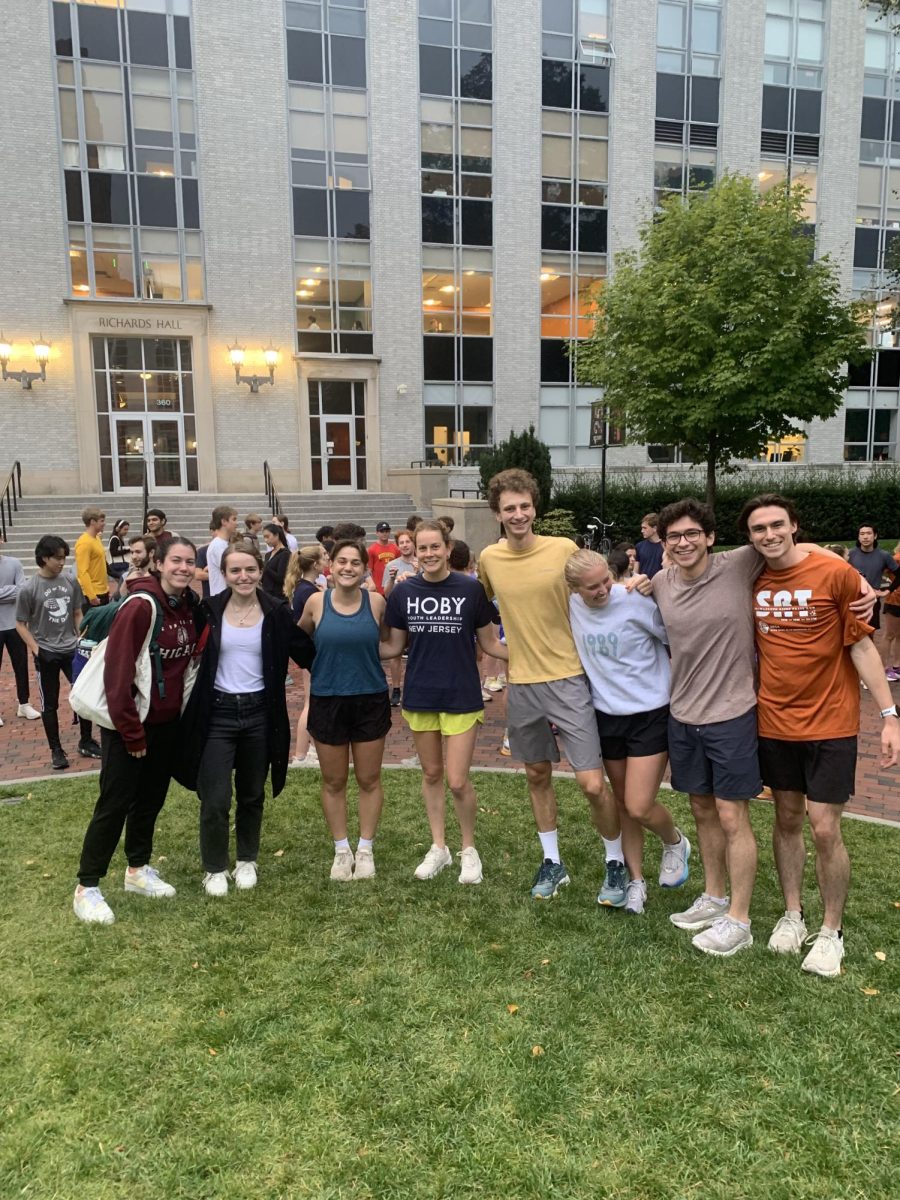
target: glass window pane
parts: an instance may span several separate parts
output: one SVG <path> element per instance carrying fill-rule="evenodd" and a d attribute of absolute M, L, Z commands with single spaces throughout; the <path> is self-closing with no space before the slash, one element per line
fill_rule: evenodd
<path fill-rule="evenodd" d="M 682 49 L 686 46 L 686 37 L 685 24 L 686 10 L 684 6 L 676 4 L 660 2 L 657 11 L 657 45 L 663 48 Z"/>
<path fill-rule="evenodd" d="M 133 98 L 132 107 L 135 137 L 138 142 L 142 141 L 142 135 L 144 131 L 152 133 L 159 131 L 164 131 L 171 134 L 172 128 L 172 110 L 170 100 L 162 98 L 138 96 Z"/>
<path fill-rule="evenodd" d="M 367 116 L 367 96 L 363 93 L 334 89 L 332 93 L 332 106 L 334 113 L 356 116 Z"/>
<path fill-rule="evenodd" d="M 453 95 L 453 55 L 451 50 L 446 48 L 420 45 L 419 50 L 420 72 L 420 85 L 423 91 L 438 95 Z"/>
<path fill-rule="evenodd" d="M 293 80 L 317 83 L 323 82 L 322 44 L 322 34 L 288 30 L 286 34 L 287 50 L 288 78 Z"/>
<path fill-rule="evenodd" d="M 422 18 L 419 21 L 419 39 L 422 44 L 442 46 L 452 46 L 453 25 L 451 21 Z"/>
<path fill-rule="evenodd" d="M 175 183 L 175 179 L 166 179 L 150 176 L 139 176 L 137 180 L 139 211 L 141 224 L 149 226 L 177 227 L 177 217 Z"/>
<path fill-rule="evenodd" d="M 175 50 L 175 64 L 177 68 L 188 70 L 192 68 L 192 57 L 189 16 L 174 15 L 173 20 L 173 27 Z"/>
<path fill-rule="evenodd" d="M 182 135 L 195 133 L 194 118 L 194 106 L 192 101 L 182 100 L 178 100 L 177 104 L 179 125 L 179 130 Z"/>
<path fill-rule="evenodd" d="M 456 341 L 452 337 L 424 336 L 423 341 L 424 369 L 424 378 L 428 381 L 453 381 L 455 377 L 455 353 Z"/>
<path fill-rule="evenodd" d="M 83 98 L 86 140 L 94 142 L 125 142 L 123 101 L 121 95 L 84 91 Z"/>
<path fill-rule="evenodd" d="M 791 58 L 791 20 L 767 14 L 765 25 L 765 55 L 780 58 Z"/>
<path fill-rule="evenodd" d="M 157 257 L 149 257 L 141 260 L 141 280 L 142 296 L 147 299 L 180 300 L 182 297 L 180 264 L 178 259 L 165 259 Z"/>
<path fill-rule="evenodd" d="M 672 75 L 659 72 L 656 77 L 656 118 L 664 119 L 685 120 L 685 77 L 681 75 Z"/>
<path fill-rule="evenodd" d="M 77 116 L 76 97 L 74 91 L 66 89 L 59 89 L 59 96 L 61 127 L 62 136 L 64 139 L 77 140 L 79 136 Z"/>
<path fill-rule="evenodd" d="M 325 147 L 325 120 L 323 115 L 306 112 L 292 112 L 290 114 L 290 130 L 291 146 L 293 150 L 316 151 L 324 155 Z"/>
<path fill-rule="evenodd" d="M 542 248 L 553 250 L 571 250 L 572 215 L 570 206 L 546 205 L 542 205 Z"/>
<path fill-rule="evenodd" d="M 301 236 L 328 237 L 327 203 L 328 193 L 320 189 L 293 187 L 293 211 L 294 233 Z"/>
<path fill-rule="evenodd" d="M 335 234 L 336 238 L 369 239 L 370 235 L 369 202 L 369 193 L 358 190 L 343 190 L 335 192 Z"/>
<path fill-rule="evenodd" d="M 366 84 L 366 44 L 364 39 L 340 36 L 331 36 L 329 40 L 331 56 L 331 81 L 334 85 L 364 88 Z"/>
<path fill-rule="evenodd" d="M 798 28 L 797 58 L 802 61 L 818 63 L 823 61 L 824 49 L 824 26 L 818 23 L 799 21 Z"/>
<path fill-rule="evenodd" d="M 579 109 L 596 112 L 609 112 L 609 98 L 610 72 L 608 66 L 580 66 L 579 71 Z"/>
<path fill-rule="evenodd" d="M 460 97 L 487 100 L 492 99 L 492 54 L 460 49 L 459 53 Z"/>
<path fill-rule="evenodd" d="M 71 13 L 68 3 L 61 3 L 55 2 L 52 6 L 55 44 L 56 53 L 61 56 L 71 57 L 73 52 L 71 21 Z"/>
<path fill-rule="evenodd" d="M 337 115 L 333 117 L 334 149 L 337 154 L 344 153 L 364 156 L 368 154 L 367 122 L 365 118 Z"/>
<path fill-rule="evenodd" d="M 720 13 L 712 9 L 704 9 L 694 6 L 692 16 L 692 51 L 714 54 L 719 52 L 719 37 Z"/>
<path fill-rule="evenodd" d="M 573 68 L 571 63 L 545 59 L 542 62 L 542 104 L 546 107 L 568 109 L 572 107 Z"/>
<path fill-rule="evenodd" d="M 603 209 L 578 209 L 578 250 L 596 253 L 605 253 L 607 249 L 607 211 Z"/>
<path fill-rule="evenodd" d="M 422 242 L 453 243 L 453 200 L 431 196 L 422 197 Z"/>
<path fill-rule="evenodd" d="M 464 199 L 460 202 L 461 214 L 461 242 L 465 245 L 490 246 L 493 242 L 492 219 L 492 202 L 470 199 Z"/>
<path fill-rule="evenodd" d="M 542 136 L 542 172 L 543 176 L 571 178 L 572 172 L 572 142 L 570 137 L 548 136 Z"/>
<path fill-rule="evenodd" d="M 89 58 L 112 61 L 120 61 L 118 12 L 114 9 L 81 4 L 77 6 L 78 18 L 78 41 L 82 58 Z"/>
<path fill-rule="evenodd" d="M 865 37 L 865 68 L 873 70 L 886 71 L 888 67 L 891 37 L 887 32 L 868 30 Z"/>
<path fill-rule="evenodd" d="M 96 237 L 93 258 L 95 277 L 95 293 L 98 297 L 107 296 L 125 296 L 130 297 L 134 295 L 133 269 L 133 258 L 131 253 L 118 247 L 114 249 L 99 249 Z"/>
<path fill-rule="evenodd" d="M 88 173 L 91 215 L 91 220 L 96 223 L 105 224 L 131 224 L 128 181 L 127 176 L 92 172 Z"/>
<path fill-rule="evenodd" d="M 579 152 L 578 171 L 579 179 L 599 181 L 605 181 L 608 177 L 608 145 L 606 141 L 591 140 L 581 138 L 579 142 Z"/>

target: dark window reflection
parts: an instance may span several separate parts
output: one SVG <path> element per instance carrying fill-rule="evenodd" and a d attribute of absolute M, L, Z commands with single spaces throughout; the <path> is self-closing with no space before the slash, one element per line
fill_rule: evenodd
<path fill-rule="evenodd" d="M 65 171 L 65 186 L 67 213 L 68 220 L 74 222 L 83 222 L 84 218 L 83 196 L 80 171 Z"/>
<path fill-rule="evenodd" d="M 338 36 L 332 35 L 330 39 L 331 57 L 331 82 L 336 85 L 358 87 L 362 88 L 366 86 L 366 51 L 364 39 Z"/>
<path fill-rule="evenodd" d="M 900 350 L 880 350 L 877 356 L 877 386 L 881 388 L 897 388 L 900 384 Z"/>
<path fill-rule="evenodd" d="M 53 3 L 53 14 L 55 45 L 56 53 L 64 57 L 73 57 L 73 47 L 71 25 L 71 13 L 68 3 Z"/>
<path fill-rule="evenodd" d="M 449 336 L 424 336 L 423 343 L 424 377 L 426 381 L 441 382 L 452 382 L 455 377 L 455 350 L 456 342 L 454 338 Z"/>
<path fill-rule="evenodd" d="M 462 377 L 465 382 L 493 382 L 493 339 L 489 337 L 463 337 L 462 342 Z"/>
<path fill-rule="evenodd" d="M 368 240 L 370 236 L 369 192 L 350 190 L 339 190 L 335 192 L 336 206 L 336 220 L 335 237 L 342 238 Z"/>
<path fill-rule="evenodd" d="M 322 189 L 300 188 L 294 187 L 293 192 L 293 209 L 294 231 L 297 235 L 328 237 L 327 204 L 327 192 Z"/>
<path fill-rule="evenodd" d="M 607 66 L 588 66 L 582 65 L 579 70 L 579 108 L 584 111 L 609 112 L 609 87 L 610 73 Z"/>
<path fill-rule="evenodd" d="M 560 339 L 541 339 L 541 382 L 552 383 L 568 383 L 570 364 L 565 352 L 567 343 Z"/>
<path fill-rule="evenodd" d="M 192 179 L 182 180 L 182 203 L 184 218 L 184 227 L 190 229 L 200 229 L 198 182 Z"/>
<path fill-rule="evenodd" d="M 148 176 L 137 176 L 140 219 L 141 224 L 148 226 L 177 227 L 177 215 L 175 185 L 175 180 Z"/>
<path fill-rule="evenodd" d="M 288 76 L 291 80 L 319 83 L 323 82 L 322 51 L 322 34 L 290 30 L 286 30 L 287 46 Z"/>
<path fill-rule="evenodd" d="M 544 59 L 542 63 L 542 105 L 546 107 L 572 108 L 572 85 L 573 69 L 571 64 L 566 62 Z"/>
<path fill-rule="evenodd" d="M 822 92 L 798 89 L 795 93 L 794 129 L 797 132 L 816 134 L 820 133 Z"/>
<path fill-rule="evenodd" d="M 462 199 L 461 204 L 461 242 L 465 245 L 491 246 L 493 241 L 492 226 L 492 203 L 488 201 Z"/>
<path fill-rule="evenodd" d="M 131 62 L 148 65 L 169 66 L 168 55 L 166 18 L 163 14 L 127 11 L 129 39 L 129 54 Z"/>
<path fill-rule="evenodd" d="M 453 95 L 453 52 L 448 48 L 424 45 L 419 45 L 420 85 L 424 94 Z"/>
<path fill-rule="evenodd" d="M 790 88 L 771 85 L 764 85 L 763 93 L 762 127 L 766 129 L 781 130 L 789 130 L 789 110 Z"/>
<path fill-rule="evenodd" d="M 862 102 L 861 137 L 870 140 L 883 140 L 885 136 L 885 129 L 887 109 L 887 102 L 881 98 L 865 97 Z"/>
<path fill-rule="evenodd" d="M 426 196 L 422 198 L 422 241 L 428 243 L 453 243 L 453 200 L 449 198 Z"/>
<path fill-rule="evenodd" d="M 542 228 L 541 245 L 542 249 L 571 250 L 572 219 L 571 208 L 566 206 L 543 205 L 542 210 Z"/>
<path fill-rule="evenodd" d="M 88 172 L 91 219 L 94 223 L 106 224 L 131 224 L 131 219 L 127 176 L 116 174 L 104 174 L 96 172 Z"/>
<path fill-rule="evenodd" d="M 603 209 L 578 209 L 578 247 L 582 252 L 605 253 L 607 249 L 607 211 Z"/>
<path fill-rule="evenodd" d="M 661 119 L 668 119 L 681 120 L 685 119 L 685 76 L 659 73 L 656 77 L 656 118 Z"/>
<path fill-rule="evenodd" d="M 717 124 L 719 120 L 719 79 L 695 76 L 691 80 L 691 121 L 706 122 Z"/>
<path fill-rule="evenodd" d="M 175 56 L 175 64 L 177 68 L 188 69 L 192 68 L 192 56 L 190 34 L 190 22 L 188 17 L 174 16 L 173 21 Z"/>
<path fill-rule="evenodd" d="M 866 362 L 848 366 L 848 387 L 869 387 L 871 380 L 872 364 L 871 360 L 867 360 Z"/>
<path fill-rule="evenodd" d="M 856 228 L 855 232 L 854 261 L 854 267 L 863 267 L 876 268 L 878 263 L 878 241 L 879 235 L 877 229 Z"/>
<path fill-rule="evenodd" d="M 341 353 L 368 354 L 373 354 L 373 338 L 371 334 L 345 331 L 341 331 L 339 335 L 339 349 Z"/>
<path fill-rule="evenodd" d="M 492 99 L 492 54 L 460 49 L 459 54 L 460 86 L 460 95 L 465 98 L 473 98 L 487 100 Z"/>
<path fill-rule="evenodd" d="M 78 7 L 78 25 L 80 52 L 82 57 L 111 61 L 120 61 L 118 14 L 116 9 L 88 6 L 81 3 Z"/>

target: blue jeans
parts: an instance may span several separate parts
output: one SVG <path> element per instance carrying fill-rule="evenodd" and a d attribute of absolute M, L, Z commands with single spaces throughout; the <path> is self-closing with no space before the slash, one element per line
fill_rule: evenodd
<path fill-rule="evenodd" d="M 198 773 L 197 790 L 200 801 L 200 851 L 204 869 L 212 874 L 229 868 L 229 818 L 232 796 L 232 771 L 236 801 L 236 858 L 243 861 L 257 861 L 264 800 L 264 789 L 269 767 L 268 740 L 265 692 L 237 695 L 213 691 L 210 723 Z"/>

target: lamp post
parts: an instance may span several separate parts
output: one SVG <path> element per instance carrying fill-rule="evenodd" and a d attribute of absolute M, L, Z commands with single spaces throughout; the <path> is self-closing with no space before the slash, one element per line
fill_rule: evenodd
<path fill-rule="evenodd" d="M 41 334 L 38 340 L 32 342 L 35 357 L 40 369 L 36 371 L 21 370 L 14 372 L 8 371 L 7 367 L 12 351 L 11 345 L 0 331 L 0 368 L 2 368 L 2 379 L 21 383 L 23 390 L 32 390 L 32 383 L 36 380 L 46 381 L 46 368 L 50 353 L 50 344 Z"/>
<path fill-rule="evenodd" d="M 244 383 L 248 385 L 251 394 L 257 394 L 261 385 L 267 384 L 274 385 L 274 375 L 279 353 L 278 349 L 271 344 L 262 351 L 268 370 L 268 378 L 257 375 L 241 375 L 241 369 L 245 356 L 245 348 L 238 344 L 236 338 L 234 345 L 228 346 L 230 360 L 234 368 L 236 385 Z"/>

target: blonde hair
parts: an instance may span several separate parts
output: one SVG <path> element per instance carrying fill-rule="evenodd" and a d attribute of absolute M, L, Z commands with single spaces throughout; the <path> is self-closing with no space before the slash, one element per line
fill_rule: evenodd
<path fill-rule="evenodd" d="M 575 591 L 580 586 L 582 578 L 585 572 L 601 565 L 608 565 L 606 558 L 593 550 L 585 549 L 580 549 L 572 554 L 565 564 L 564 573 L 566 583 L 571 591 Z"/>
<path fill-rule="evenodd" d="M 293 599 L 294 592 L 303 574 L 324 556 L 325 551 L 321 544 L 315 543 L 302 546 L 292 555 L 285 575 L 284 590 L 285 597 L 289 600 Z"/>

